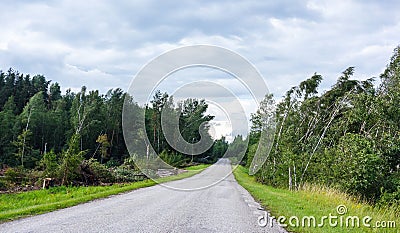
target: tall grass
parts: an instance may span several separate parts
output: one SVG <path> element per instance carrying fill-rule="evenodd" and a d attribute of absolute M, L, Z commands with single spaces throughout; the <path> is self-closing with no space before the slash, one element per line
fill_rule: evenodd
<path fill-rule="evenodd" d="M 313 216 L 319 221 L 324 216 L 334 215 L 339 216 L 336 208 L 340 205 L 345 205 L 347 208 L 347 213 L 342 215 L 345 219 L 349 216 L 357 216 L 361 219 L 367 216 L 371 217 L 371 226 L 375 226 L 378 221 L 395 221 L 395 228 L 385 228 L 365 227 L 360 222 L 360 227 L 351 227 L 342 226 L 332 227 L 327 223 L 322 227 L 302 227 L 301 224 L 297 227 L 290 226 L 287 221 L 285 223 L 289 225 L 288 230 L 294 232 L 319 232 L 323 233 L 360 232 L 400 232 L 400 219 L 398 209 L 394 207 L 380 208 L 374 207 L 366 203 L 361 201 L 357 198 L 350 196 L 332 188 L 307 184 L 300 191 L 290 191 L 286 189 L 275 188 L 261 184 L 255 181 L 254 177 L 248 175 L 247 170 L 243 167 L 239 166 L 234 172 L 235 177 L 240 184 L 246 189 L 265 207 L 270 211 L 271 215 L 276 217 L 280 216 L 284 216 L 288 219 L 292 216 L 297 216 L 300 220 L 305 216 Z"/>

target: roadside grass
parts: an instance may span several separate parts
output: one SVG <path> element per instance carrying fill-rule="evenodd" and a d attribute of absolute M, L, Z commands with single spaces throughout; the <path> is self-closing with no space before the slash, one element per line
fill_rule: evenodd
<path fill-rule="evenodd" d="M 288 224 L 286 230 L 293 232 L 320 232 L 326 233 L 359 232 L 400 232 L 400 214 L 398 209 L 392 208 L 382 209 L 376 208 L 366 203 L 359 202 L 357 198 L 352 197 L 334 189 L 306 184 L 305 188 L 299 191 L 292 191 L 270 187 L 257 182 L 253 176 L 249 176 L 246 168 L 239 166 L 234 171 L 235 177 L 239 184 L 249 191 L 253 197 L 266 207 L 272 216 L 285 216 L 287 220 L 283 223 Z M 338 216 L 337 223 L 339 224 L 335 227 L 331 227 L 329 223 L 329 219 L 324 220 L 322 228 L 317 225 L 321 223 L 322 216 L 330 216 Z M 357 216 L 360 220 L 360 227 L 352 227 L 352 222 L 349 217 L 349 227 L 346 227 L 346 219 L 350 216 Z M 302 219 L 305 216 L 314 216 L 316 220 L 316 226 L 309 226 L 306 220 L 303 228 Z M 289 217 L 296 216 L 299 220 L 298 228 L 289 225 Z M 345 205 L 347 208 L 347 213 L 343 215 L 338 214 L 337 209 L 338 205 Z M 362 224 L 364 216 L 369 216 L 373 219 L 369 223 L 372 227 L 366 227 Z M 395 226 L 384 228 L 374 227 L 380 224 L 392 225 L 394 221 Z M 341 216 L 343 220 L 342 228 L 340 225 Z M 293 223 L 296 224 L 295 220 L 292 220 Z M 267 224 L 266 228 L 270 227 Z"/>
<path fill-rule="evenodd" d="M 199 170 L 203 170 L 211 165 L 209 164 L 198 164 L 200 165 L 189 166 L 191 167 L 186 167 L 185 170 L 192 171 Z"/>
<path fill-rule="evenodd" d="M 38 190 L 12 194 L 0 194 L 0 223 L 3 222 L 20 218 L 44 213 L 72 206 L 99 198 L 103 198 L 125 192 L 141 188 L 152 186 L 157 184 L 186 178 L 199 173 L 210 165 L 198 165 L 196 166 L 186 168 L 187 172 L 172 176 L 160 178 L 155 181 L 149 179 L 149 180 L 140 181 L 127 184 L 116 184 L 109 186 L 68 187 L 65 186 L 55 187 L 45 190 Z"/>

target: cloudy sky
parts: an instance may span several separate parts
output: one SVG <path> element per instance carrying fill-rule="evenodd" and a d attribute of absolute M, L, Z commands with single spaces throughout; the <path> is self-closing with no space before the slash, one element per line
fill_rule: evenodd
<path fill-rule="evenodd" d="M 64 90 L 70 88 L 76 92 L 82 85 L 105 92 L 109 89 L 119 87 L 126 90 L 135 74 L 150 60 L 167 51 L 184 45 L 205 44 L 218 45 L 232 50 L 242 55 L 255 65 L 265 79 L 270 90 L 277 97 L 282 96 L 287 89 L 316 72 L 323 75 L 322 89 L 330 87 L 343 70 L 351 65 L 356 67 L 355 78 L 362 79 L 377 76 L 383 71 L 394 49 L 400 42 L 400 2 L 395 0 L 381 1 L 364 0 L 308 1 L 167 1 L 102 1 L 98 0 L 78 1 L 29 0 L 24 1 L 2 0 L 0 4 L 0 70 L 6 71 L 10 67 L 23 73 L 42 74 L 52 81 L 60 83 Z"/>

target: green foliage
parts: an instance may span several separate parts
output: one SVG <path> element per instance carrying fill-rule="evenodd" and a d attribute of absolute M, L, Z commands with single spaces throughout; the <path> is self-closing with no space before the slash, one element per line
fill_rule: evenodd
<path fill-rule="evenodd" d="M 191 99 L 187 99 L 180 103 L 180 125 L 179 125 L 182 136 L 187 142 L 195 143 L 201 140 L 201 131 L 207 132 L 209 128 L 207 124 L 203 124 L 208 122 L 214 118 L 214 116 L 206 115 L 206 111 L 208 106 L 204 100 Z M 204 135 L 210 136 L 206 132 Z"/>
<path fill-rule="evenodd" d="M 109 168 L 116 167 L 120 165 L 120 162 L 116 160 L 113 158 L 110 159 L 110 160 L 105 163 L 105 166 Z"/>
<path fill-rule="evenodd" d="M 253 160 L 255 153 L 256 155 L 256 149 L 257 151 L 258 144 L 253 144 L 251 145 L 250 145 L 247 152 L 247 157 L 246 166 L 248 169 L 250 165 Z"/>
<path fill-rule="evenodd" d="M 225 137 L 223 137 L 220 139 L 215 140 L 213 145 L 212 148 L 212 156 L 211 161 L 214 162 L 218 160 L 218 158 L 222 158 L 225 154 L 229 146 L 227 141 Z"/>
<path fill-rule="evenodd" d="M 8 183 L 4 180 L 0 178 L 0 190 L 6 190 L 8 187 Z"/>
<path fill-rule="evenodd" d="M 185 128 L 184 137 L 190 137 L 192 141 L 199 141 L 198 125 L 202 124 L 201 131 L 204 137 L 209 137 L 207 122 L 213 118 L 205 114 L 208 106 L 203 100 L 193 99 L 182 104 L 180 108 L 173 102 L 173 98 L 166 93 L 156 92 L 150 106 L 139 106 L 129 95 L 118 88 L 109 90 L 104 96 L 97 91 L 90 91 L 84 86 L 77 94 L 68 89 L 62 96 L 60 84 L 48 82 L 43 75 L 24 75 L 11 69 L 4 73 L 0 70 L 0 164 L 4 164 L 14 167 L 22 164 L 24 168 L 44 170 L 44 176 L 58 177 L 62 181 L 70 183 L 74 180 L 79 180 L 79 174 L 76 170 L 77 164 L 84 159 L 89 159 L 97 155 L 100 163 L 107 163 L 107 166 L 116 166 L 122 163 L 129 154 L 124 139 L 134 141 L 133 147 L 139 151 L 137 157 L 156 156 L 156 154 L 147 154 L 147 149 L 151 146 L 159 153 L 167 149 L 171 155 L 178 155 L 165 140 L 160 123 L 162 109 L 166 107 L 179 116 L 181 114 L 185 120 L 181 122 L 181 127 Z M 125 103 L 129 103 L 124 116 L 134 120 L 135 124 L 129 125 L 127 129 L 128 133 L 123 136 L 122 127 L 122 110 Z M 211 149 L 193 160 L 202 159 L 208 162 L 216 160 L 219 150 Z M 145 123 L 141 117 L 146 112 L 146 127 L 142 127 Z M 76 145 L 71 149 L 71 141 Z M 184 160 L 191 159 L 187 154 Z M 171 159 L 172 164 L 178 162 Z M 71 140 L 74 136 L 79 138 Z M 147 138 L 151 139 L 149 144 Z"/>
<path fill-rule="evenodd" d="M 377 205 L 382 207 L 383 208 L 388 206 L 392 206 L 394 208 L 398 208 L 396 209 L 400 210 L 400 189 L 398 186 L 398 190 L 397 190 L 394 192 L 385 192 L 381 197 Z"/>
<path fill-rule="evenodd" d="M 379 197 L 381 188 L 384 188 L 384 181 L 388 174 L 388 170 L 384 161 L 379 154 L 379 152 L 375 150 L 372 142 L 362 136 L 355 134 L 347 134 L 342 137 L 337 147 L 336 156 L 335 155 L 336 160 L 333 164 L 333 170 L 338 171 L 337 173 L 336 182 L 348 192 L 356 195 L 360 194 L 371 200 L 375 200 Z"/>
<path fill-rule="evenodd" d="M 99 182 L 106 183 L 110 183 L 114 181 L 114 177 L 113 177 L 111 172 L 109 171 L 107 167 L 100 163 L 96 160 L 96 159 L 92 158 L 88 160 L 83 160 L 80 165 L 80 173 L 83 177 L 84 175 L 85 183 L 87 184 L 91 184 Z"/>
<path fill-rule="evenodd" d="M 116 182 L 133 182 L 141 180 L 147 179 L 143 174 L 141 171 L 137 170 L 130 169 L 129 167 L 124 166 L 120 166 L 113 169 L 112 170 L 112 174 L 114 177 Z"/>
<path fill-rule="evenodd" d="M 173 149 L 177 145 L 169 145 L 164 135 L 166 133 L 176 138 L 170 138 L 170 141 L 179 145 L 188 143 L 193 144 L 201 140 L 208 141 L 212 143 L 212 139 L 208 132 L 209 128 L 209 123 L 214 117 L 206 114 L 208 104 L 203 99 L 187 99 L 176 104 L 174 103 L 173 98 L 166 93 L 161 93 L 160 91 L 156 91 L 151 101 L 151 107 L 146 105 L 145 112 L 145 132 L 150 143 L 148 146 L 146 140 L 140 143 L 153 148 L 157 155 L 160 155 L 165 159 L 174 164 L 180 164 L 180 160 L 195 162 L 206 162 L 216 160 L 215 153 L 220 153 L 212 149 L 199 155 L 192 151 L 189 144 L 185 149 L 188 153 L 182 154 Z M 136 138 L 146 138 L 141 129 L 131 130 L 139 135 Z M 161 120 L 162 113 L 163 115 L 164 124 L 162 127 Z M 175 118 L 178 122 L 178 126 L 175 125 Z M 174 132 L 178 127 L 179 131 Z M 153 156 L 149 154 L 145 157 Z M 178 137 L 180 133 L 182 137 Z M 142 151 L 146 151 L 145 147 Z M 164 152 L 162 155 L 163 150 L 169 153 Z"/>
<path fill-rule="evenodd" d="M 399 183 L 393 177 L 399 173 L 400 165 L 400 98 L 400 47 L 398 47 L 381 77 L 381 85 L 375 88 L 373 78 L 362 81 L 351 78 L 354 74 L 354 67 L 347 68 L 337 80 L 333 87 L 318 96 L 318 87 L 323 77 L 316 74 L 289 90 L 281 101 L 276 105 L 276 109 L 268 111 L 275 115 L 277 123 L 273 147 L 268 159 L 261 170 L 256 175 L 256 179 L 260 182 L 278 187 L 287 187 L 291 189 L 299 189 L 306 183 L 322 184 L 339 188 L 353 195 L 362 197 L 371 202 L 379 201 L 393 203 L 392 199 L 398 198 L 397 193 Z M 256 113 L 252 115 L 252 126 L 249 141 L 251 145 L 247 153 L 248 163 L 254 155 L 254 145 L 258 143 L 262 127 L 266 127 L 267 123 L 262 121 L 263 105 Z"/>
<path fill-rule="evenodd" d="M 236 135 L 232 143 L 230 144 L 227 152 L 226 157 L 238 157 L 238 155 L 243 154 L 245 151 L 247 147 L 247 140 L 242 137 L 242 135 Z"/>
<path fill-rule="evenodd" d="M 124 159 L 123 167 L 124 166 L 130 169 L 134 170 L 138 170 L 138 168 L 136 162 L 135 162 L 138 156 L 136 155 L 138 154 L 134 154 Z"/>
<path fill-rule="evenodd" d="M 160 154 L 159 157 L 165 162 L 170 165 L 175 167 L 179 167 L 183 165 L 185 162 L 185 157 L 178 153 L 173 152 L 173 153 L 168 152 L 167 150 L 163 150 Z"/>
<path fill-rule="evenodd" d="M 338 187 L 348 192 L 381 203 L 391 203 L 398 198 L 400 159 L 400 48 L 397 47 L 385 70 L 380 76 L 381 84 L 375 88 L 373 78 L 362 81 L 353 77 L 355 69 L 351 67 L 346 68 L 331 88 L 319 94 L 318 89 L 323 77 L 316 73 L 289 90 L 279 103 L 275 104 L 272 94 L 268 95 L 260 104 L 260 109 L 252 115 L 251 134 L 245 139 L 237 135 L 227 154 L 234 160 L 244 147 L 248 149 L 244 160 L 249 167 L 254 157 L 260 135 L 276 124 L 276 130 L 271 151 L 265 164 L 255 176 L 259 182 L 296 190 L 308 183 L 314 183 Z M 161 123 L 161 114 L 163 110 L 179 117 L 179 132 L 188 143 L 195 143 L 204 138 L 211 140 L 208 129 L 212 116 L 207 115 L 208 104 L 203 100 L 187 99 L 177 105 L 167 93 L 156 92 L 150 105 L 140 106 L 127 94 L 120 89 L 110 90 L 103 96 L 97 91 L 88 91 L 84 86 L 78 94 L 68 91 L 62 96 L 60 85 L 47 81 L 43 75 L 23 75 L 11 69 L 0 74 L 0 163 L 15 167 L 19 165 L 29 169 L 42 169 L 44 176 L 57 176 L 65 184 L 83 180 L 79 168 L 83 161 L 99 154 L 99 162 L 85 162 L 100 174 L 104 173 L 103 161 L 109 167 L 125 162 L 120 171 L 120 175 L 136 171 L 138 159 L 148 159 L 157 155 L 146 151 L 151 147 L 166 161 L 174 165 L 182 165 L 181 161 L 189 162 L 212 162 L 226 153 L 229 144 L 224 139 L 215 140 L 212 148 L 200 155 L 194 156 L 190 153 L 183 155 L 174 150 L 166 141 Z M 127 105 L 125 116 L 135 123 L 128 126 L 128 134 L 122 135 L 122 109 L 125 101 Z M 124 140 L 133 142 L 132 148 L 139 152 L 130 158 Z M 262 141 L 261 149 L 267 145 Z"/>
<path fill-rule="evenodd" d="M 12 188 L 16 188 L 16 190 L 21 187 L 27 188 L 28 187 L 36 185 L 42 175 L 41 172 L 35 170 L 31 170 L 25 169 L 21 167 L 18 167 L 14 168 L 9 168 L 5 171 L 4 176 L 4 178 L 0 179 L 0 181 L 6 186 L 4 187 Z"/>
<path fill-rule="evenodd" d="M 3 156 L 0 156 L 0 163 L 4 163 L 16 166 L 17 164 L 16 158 L 13 156 L 15 152 L 15 148 L 13 144 L 10 144 L 10 141 L 13 141 L 15 134 L 14 127 L 16 120 L 16 107 L 13 96 L 10 96 L 4 106 L 3 111 L 0 112 L 0 154 Z"/>
<path fill-rule="evenodd" d="M 101 163 L 104 161 L 102 160 L 108 157 L 108 149 L 110 146 L 110 144 L 107 137 L 107 134 L 101 134 L 103 135 L 99 135 L 96 141 L 96 142 L 100 144 L 100 151 Z"/>
<path fill-rule="evenodd" d="M 43 167 L 44 169 L 44 173 L 42 174 L 46 177 L 56 178 L 59 172 L 60 167 L 59 166 L 59 159 L 57 154 L 52 150 L 48 153 L 44 154 L 40 163 Z"/>
<path fill-rule="evenodd" d="M 27 145 L 32 137 L 32 132 L 28 129 L 29 130 L 24 130 L 19 136 L 18 134 L 17 141 L 12 142 L 17 149 L 18 150 L 16 154 L 15 152 L 15 156 L 19 158 L 21 162 L 21 166 L 24 166 L 24 158 L 27 157 L 27 154 L 30 154 L 32 150 L 32 148 L 28 145 Z"/>
<path fill-rule="evenodd" d="M 78 169 L 83 159 L 83 154 L 84 156 L 85 152 L 79 150 L 79 139 L 80 139 L 79 135 L 75 134 L 74 134 L 71 139 L 67 150 L 63 151 L 61 160 L 60 171 L 60 175 L 62 182 L 60 184 L 65 185 L 70 183 L 79 176 L 79 171 Z"/>
<path fill-rule="evenodd" d="M 377 204 L 382 207 L 389 206 L 393 206 L 398 209 L 398 213 L 400 213 L 400 171 L 396 171 L 398 172 L 391 174 L 391 176 L 387 179 L 386 179 L 388 183 L 387 186 L 388 187 L 386 190 L 382 189 L 383 193 Z"/>
<path fill-rule="evenodd" d="M 7 181 L 13 183 L 17 183 L 21 182 L 21 179 L 25 176 L 21 169 L 13 168 L 8 168 L 5 172 L 4 174 L 6 182 Z"/>

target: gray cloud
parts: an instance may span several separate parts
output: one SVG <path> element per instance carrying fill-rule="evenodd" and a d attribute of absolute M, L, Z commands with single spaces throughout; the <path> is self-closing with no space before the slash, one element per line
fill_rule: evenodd
<path fill-rule="evenodd" d="M 40 73 L 52 80 L 60 82 L 64 88 L 71 87 L 78 90 L 84 84 L 90 89 L 99 89 L 103 92 L 110 88 L 120 87 L 126 90 L 131 79 L 148 60 L 163 52 L 178 46 L 196 44 L 216 44 L 236 51 L 248 58 L 258 68 L 265 78 L 270 88 L 278 97 L 293 85 L 317 72 L 324 76 L 323 88 L 330 87 L 343 70 L 349 66 L 356 66 L 356 77 L 365 78 L 379 75 L 391 55 L 393 48 L 399 44 L 400 20 L 397 10 L 400 6 L 399 1 L 217 1 L 192 1 L 188 2 L 154 1 L 85 1 L 81 2 L 71 1 L 2 1 L 0 21 L 2 35 L 0 39 L 0 69 L 7 70 L 10 66 L 24 73 Z"/>

